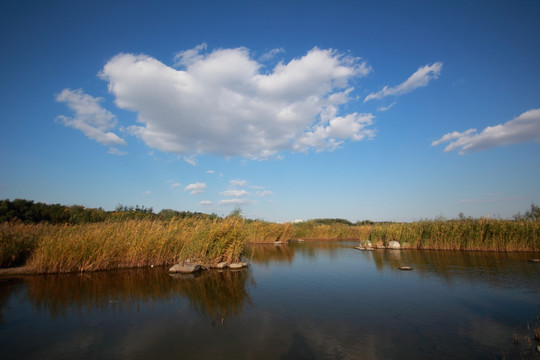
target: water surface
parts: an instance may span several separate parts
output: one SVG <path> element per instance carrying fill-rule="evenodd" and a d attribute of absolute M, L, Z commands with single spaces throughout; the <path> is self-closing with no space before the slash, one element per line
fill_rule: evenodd
<path fill-rule="evenodd" d="M 294 243 L 289 246 L 257 245 L 249 247 L 250 268 L 239 271 L 209 271 L 197 276 L 170 276 L 165 268 L 158 268 L 79 274 L 0 278 L 0 346 L 3 359 L 35 358 L 40 359 L 167 359 L 176 358 L 207 359 L 412 359 L 426 358 L 451 359 L 540 358 L 533 349 L 534 341 L 533 329 L 540 311 L 540 265 L 526 261 L 539 254 L 401 250 L 364 252 L 353 249 L 354 242 L 315 242 L 311 243 Z M 401 265 L 412 266 L 414 271 L 399 271 Z"/>

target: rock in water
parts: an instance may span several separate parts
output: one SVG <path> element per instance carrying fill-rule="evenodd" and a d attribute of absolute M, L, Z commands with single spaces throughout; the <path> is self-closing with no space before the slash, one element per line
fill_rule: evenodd
<path fill-rule="evenodd" d="M 223 269 L 229 266 L 229 263 L 227 262 L 221 262 L 219 263 L 214 267 L 218 269 Z"/>
<path fill-rule="evenodd" d="M 193 273 L 197 272 L 201 270 L 201 265 L 197 264 L 187 263 L 182 263 L 172 266 L 169 270 L 169 272 L 186 274 Z"/>
<path fill-rule="evenodd" d="M 230 269 L 240 269 L 248 266 L 249 265 L 245 262 L 239 262 L 235 263 L 231 263 L 229 266 Z"/>
<path fill-rule="evenodd" d="M 401 270 L 408 271 L 408 270 L 412 270 L 412 268 L 408 266 L 401 266 L 399 269 Z"/>
<path fill-rule="evenodd" d="M 400 243 L 397 241 L 393 241 L 395 240 L 391 241 L 390 241 L 388 245 L 388 249 L 390 249 L 399 250 L 401 247 Z"/>

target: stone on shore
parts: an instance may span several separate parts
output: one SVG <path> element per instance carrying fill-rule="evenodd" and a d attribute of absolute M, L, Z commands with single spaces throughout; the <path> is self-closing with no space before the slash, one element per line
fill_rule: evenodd
<path fill-rule="evenodd" d="M 401 246 L 399 242 L 394 240 L 393 240 L 388 243 L 388 249 L 397 250 L 401 249 Z"/>
<path fill-rule="evenodd" d="M 201 265 L 192 263 L 180 263 L 172 266 L 169 270 L 169 272 L 174 273 L 178 273 L 185 274 L 194 273 L 199 271 L 202 269 Z"/>
<path fill-rule="evenodd" d="M 215 267 L 217 269 L 223 269 L 229 266 L 229 263 L 227 262 L 222 262 L 218 263 Z"/>
<path fill-rule="evenodd" d="M 237 263 L 233 263 L 229 264 L 229 268 L 232 269 L 239 269 L 247 267 L 249 265 L 245 262 L 235 262 Z"/>

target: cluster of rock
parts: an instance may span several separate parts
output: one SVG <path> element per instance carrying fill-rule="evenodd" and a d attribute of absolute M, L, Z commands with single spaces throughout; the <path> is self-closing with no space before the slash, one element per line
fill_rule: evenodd
<path fill-rule="evenodd" d="M 379 244 L 373 245 L 369 240 L 365 240 L 361 242 L 360 242 L 359 246 L 354 247 L 359 250 L 368 251 L 372 251 L 375 249 L 383 249 L 398 250 L 402 249 L 402 248 L 401 244 L 397 241 L 393 240 L 389 242 L 387 246 L 386 246 Z M 404 271 L 413 270 L 410 266 L 400 266 L 399 269 Z"/>
<path fill-rule="evenodd" d="M 394 240 L 389 242 L 387 246 L 380 244 L 373 245 L 369 240 L 365 240 L 365 241 L 360 242 L 359 246 L 355 247 L 355 248 L 359 250 L 372 251 L 375 249 L 386 249 L 397 250 L 401 249 L 401 246 L 399 242 Z"/>
<path fill-rule="evenodd" d="M 176 264 L 172 266 L 169 270 L 170 273 L 176 273 L 187 274 L 196 273 L 202 270 L 207 270 L 208 268 L 221 269 L 229 268 L 230 269 L 241 269 L 247 267 L 248 263 L 243 261 L 239 262 L 230 263 L 226 262 L 221 262 L 215 265 L 207 266 L 200 264 L 195 261 L 191 260 L 187 260 L 187 261 Z"/>

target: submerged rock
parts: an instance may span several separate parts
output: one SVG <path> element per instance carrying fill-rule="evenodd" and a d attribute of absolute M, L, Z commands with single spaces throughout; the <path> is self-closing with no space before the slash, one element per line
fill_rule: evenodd
<path fill-rule="evenodd" d="M 540 259 L 536 258 L 534 259 L 530 259 L 529 261 L 531 262 L 540 263 Z"/>
<path fill-rule="evenodd" d="M 392 240 L 394 241 L 390 241 L 387 248 L 390 249 L 397 250 L 401 249 L 401 247 L 400 242 Z"/>
<path fill-rule="evenodd" d="M 201 265 L 192 263 L 178 263 L 180 264 L 176 264 L 169 269 L 169 272 L 174 273 L 178 273 L 185 274 L 194 273 L 199 271 L 202 269 Z"/>
<path fill-rule="evenodd" d="M 412 267 L 408 266 L 402 266 L 398 268 L 401 270 L 408 271 L 410 270 L 413 270 Z"/>

